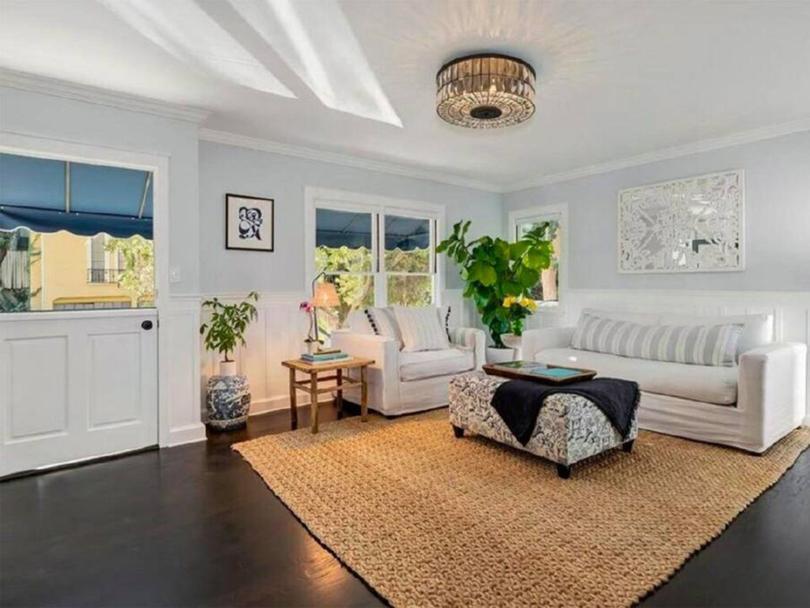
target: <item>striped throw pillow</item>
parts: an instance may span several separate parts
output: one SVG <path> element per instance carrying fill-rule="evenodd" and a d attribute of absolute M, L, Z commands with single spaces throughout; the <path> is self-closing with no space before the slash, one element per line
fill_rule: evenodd
<path fill-rule="evenodd" d="M 744 325 L 736 323 L 705 325 L 648 325 L 584 314 L 580 318 L 571 341 L 572 348 L 605 353 L 626 357 L 699 365 L 731 367 L 735 365 L 737 345 Z"/>
<path fill-rule="evenodd" d="M 450 345 L 446 331 L 441 325 L 436 307 L 403 307 L 395 306 L 394 312 L 399 329 L 403 344 L 403 351 L 410 352 L 448 349 Z"/>
<path fill-rule="evenodd" d="M 383 336 L 394 339 L 398 344 L 398 348 L 402 349 L 402 340 L 392 308 L 370 307 L 363 310 L 375 335 Z"/>

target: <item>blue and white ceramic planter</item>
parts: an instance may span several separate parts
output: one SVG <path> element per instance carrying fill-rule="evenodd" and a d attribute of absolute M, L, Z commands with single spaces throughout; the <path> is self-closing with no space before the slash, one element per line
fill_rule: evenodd
<path fill-rule="evenodd" d="M 251 400 L 247 378 L 241 375 L 231 376 L 213 376 L 208 380 L 207 387 L 206 407 L 207 411 L 207 424 L 212 428 L 218 430 L 229 430 L 244 427 L 247 421 Z"/>

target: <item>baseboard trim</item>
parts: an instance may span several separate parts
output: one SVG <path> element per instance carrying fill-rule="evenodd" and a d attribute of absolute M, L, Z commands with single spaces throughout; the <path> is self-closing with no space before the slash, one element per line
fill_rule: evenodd
<path fill-rule="evenodd" d="M 190 443 L 198 442 L 206 440 L 206 432 L 205 427 L 201 422 L 181 427 L 170 429 L 166 443 L 160 447 L 174 447 Z"/>
<path fill-rule="evenodd" d="M 289 410 L 290 406 L 290 401 L 288 395 L 281 395 L 272 397 L 252 400 L 249 416 L 259 415 L 279 411 Z M 299 392 L 296 403 L 298 407 L 310 404 L 309 396 L 303 393 Z"/>

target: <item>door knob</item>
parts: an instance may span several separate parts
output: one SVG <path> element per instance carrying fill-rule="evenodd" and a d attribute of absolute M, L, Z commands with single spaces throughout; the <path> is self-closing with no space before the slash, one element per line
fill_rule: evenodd
<path fill-rule="evenodd" d="M 142 329 L 146 330 L 150 330 L 153 326 L 153 322 L 149 320 L 144 320 L 141 324 Z"/>

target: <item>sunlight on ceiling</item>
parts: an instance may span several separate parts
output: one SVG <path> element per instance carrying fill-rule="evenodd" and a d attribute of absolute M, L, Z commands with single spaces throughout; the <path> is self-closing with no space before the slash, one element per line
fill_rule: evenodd
<path fill-rule="evenodd" d="M 225 80 L 267 93 L 294 98 L 294 94 L 224 29 L 206 13 L 192 0 L 100 0 L 101 3 L 144 36 L 180 60 L 197 66 Z"/>
<path fill-rule="evenodd" d="M 293 0 L 227 0 L 231 5 L 278 54 L 283 60 L 304 82 L 325 106 L 336 110 L 402 127 L 402 123 L 382 89 L 345 15 L 336 0 L 320 0 L 316 2 L 297 2 Z"/>
<path fill-rule="evenodd" d="M 226 0 L 235 11 L 309 88 L 327 108 L 401 127 L 402 123 L 382 89 L 344 13 L 336 0 L 319 0 L 315 2 L 297 2 L 293 0 Z M 144 36 L 180 60 L 198 67 L 222 79 L 263 92 L 294 98 L 295 94 L 227 30 L 227 23 L 203 10 L 196 0 L 98 0 L 106 7 Z"/>

